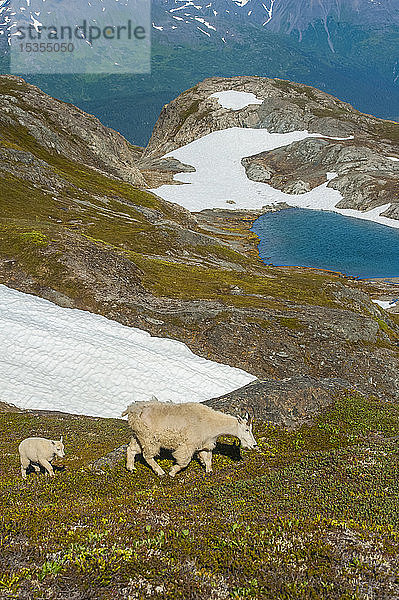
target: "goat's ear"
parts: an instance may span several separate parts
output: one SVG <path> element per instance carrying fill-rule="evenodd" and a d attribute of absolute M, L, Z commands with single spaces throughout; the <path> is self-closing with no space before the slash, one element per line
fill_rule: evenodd
<path fill-rule="evenodd" d="M 62 443 L 63 441 L 63 437 L 61 434 L 60 442 Z"/>

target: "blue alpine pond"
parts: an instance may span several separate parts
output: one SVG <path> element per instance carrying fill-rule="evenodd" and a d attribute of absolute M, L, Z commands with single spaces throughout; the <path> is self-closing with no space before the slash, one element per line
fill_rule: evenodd
<path fill-rule="evenodd" d="M 327 269 L 362 278 L 381 277 L 399 277 L 399 229 L 360 219 L 344 216 L 334 212 L 292 208 L 262 215 L 254 224 L 252 230 L 260 237 L 259 252 L 264 262 L 280 266 L 292 265 Z"/>

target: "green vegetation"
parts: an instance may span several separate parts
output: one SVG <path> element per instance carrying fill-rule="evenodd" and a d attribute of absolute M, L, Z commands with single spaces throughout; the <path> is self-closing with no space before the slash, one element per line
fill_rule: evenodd
<path fill-rule="evenodd" d="M 29 231 L 27 232 L 21 233 L 19 234 L 21 239 L 25 242 L 41 247 L 46 247 L 48 244 L 48 238 L 43 233 L 36 231 Z"/>
<path fill-rule="evenodd" d="M 295 330 L 299 330 L 300 331 L 306 328 L 306 325 L 299 320 L 298 318 L 292 317 L 283 317 L 279 319 L 280 326 L 281 325 L 289 329 Z"/>
<path fill-rule="evenodd" d="M 396 331 L 383 320 L 378 318 L 377 321 L 380 329 L 386 334 L 387 334 L 390 339 L 395 342 L 397 339 L 398 341 L 399 335 L 397 331 Z"/>
<path fill-rule="evenodd" d="M 145 464 L 138 463 L 135 475 L 127 472 L 122 463 L 98 473 L 88 468 L 89 463 L 130 439 L 127 424 L 118 420 L 24 414 L 0 414 L 2 467 L 0 478 L 0 597 L 22 599 L 60 598 L 67 592 L 77 599 L 168 598 L 192 599 L 215 598 L 366 600 L 370 585 L 379 599 L 390 598 L 397 592 L 397 554 L 399 549 L 398 468 L 397 439 L 399 427 L 399 408 L 393 404 L 347 395 L 311 425 L 293 432 L 257 422 L 255 431 L 261 451 L 243 451 L 241 461 L 234 440 L 224 438 L 214 457 L 214 473 L 207 477 L 196 460 L 176 479 L 159 480 Z M 43 474 L 31 474 L 25 483 L 20 479 L 17 450 L 18 442 L 29 434 L 56 437 L 63 433 L 66 447 L 65 470 L 57 472 L 53 482 Z M 166 468 L 171 464 L 167 456 L 160 461 Z"/>
<path fill-rule="evenodd" d="M 198 111 L 198 107 L 200 103 L 200 99 L 199 99 L 195 101 L 180 115 L 181 119 L 181 125 L 186 121 L 188 117 L 194 114 Z"/>
<path fill-rule="evenodd" d="M 375 125 L 373 133 L 380 138 L 385 139 L 395 144 L 399 143 L 399 124 L 393 121 L 381 121 Z"/>
<path fill-rule="evenodd" d="M 222 270 L 218 268 L 204 268 L 182 264 L 172 263 L 160 259 L 152 260 L 139 256 L 134 256 L 135 263 L 145 272 L 144 283 L 155 295 L 165 295 L 185 299 L 216 299 L 237 306 L 251 306 L 255 307 L 274 306 L 287 297 L 295 301 L 328 306 L 334 306 L 333 302 L 324 291 L 323 284 L 329 280 L 328 276 L 312 274 L 301 272 L 289 274 L 285 273 L 279 273 L 279 277 L 271 278 L 253 274 L 249 271 L 245 273 L 238 273 L 233 270 Z M 236 295 L 230 294 L 233 286 L 238 286 L 242 289 L 242 293 Z"/>

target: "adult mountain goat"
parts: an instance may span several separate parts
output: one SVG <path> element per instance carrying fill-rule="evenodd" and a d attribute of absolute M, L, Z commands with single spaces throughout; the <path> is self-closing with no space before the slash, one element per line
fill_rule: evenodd
<path fill-rule="evenodd" d="M 162 477 L 166 474 L 153 458 L 160 453 L 161 448 L 172 450 L 176 463 L 170 470 L 169 475 L 173 477 L 189 464 L 193 456 L 197 451 L 200 460 L 205 467 L 208 474 L 212 471 L 212 451 L 215 447 L 217 438 L 222 435 L 232 435 L 239 438 L 243 447 L 252 449 L 257 446 L 252 430 L 252 425 L 250 421 L 235 417 L 212 409 L 204 405 L 196 403 L 173 404 L 160 402 L 155 397 L 150 401 L 132 403 L 125 411 L 122 416 L 128 415 L 128 422 L 134 433 L 133 437 L 127 449 L 127 469 L 131 471 L 135 470 L 134 462 L 136 454 L 142 453 L 143 457 L 156 474 Z"/>

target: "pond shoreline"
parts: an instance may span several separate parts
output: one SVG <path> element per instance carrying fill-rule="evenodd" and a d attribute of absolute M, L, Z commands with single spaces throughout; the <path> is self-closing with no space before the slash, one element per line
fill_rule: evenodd
<path fill-rule="evenodd" d="M 229 242 L 234 249 L 249 255 L 258 257 L 262 264 L 266 264 L 261 257 L 259 251 L 260 238 L 253 230 L 254 223 L 263 215 L 289 209 L 296 208 L 283 203 L 275 206 L 265 207 L 261 210 L 207 209 L 199 212 L 193 213 L 202 228 L 214 234 L 219 232 L 226 239 L 226 229 L 229 233 Z M 368 277 L 362 278 L 330 269 L 297 265 L 284 265 L 278 266 L 272 265 L 276 268 L 287 269 L 303 269 L 307 271 L 334 273 L 349 281 L 356 281 L 361 288 L 374 299 L 385 301 L 395 300 L 399 295 L 399 277 Z M 387 312 L 399 314 L 399 304 L 389 308 Z"/>
<path fill-rule="evenodd" d="M 399 276 L 399 261 L 397 249 L 399 245 L 399 232 L 395 229 L 389 228 L 377 223 L 347 217 L 331 211 L 319 211 L 296 207 L 278 216 L 274 213 L 263 215 L 254 223 L 253 229 L 259 238 L 259 253 L 263 260 L 279 266 L 295 265 L 318 268 L 344 273 L 360 279 L 381 278 L 391 278 Z"/>

